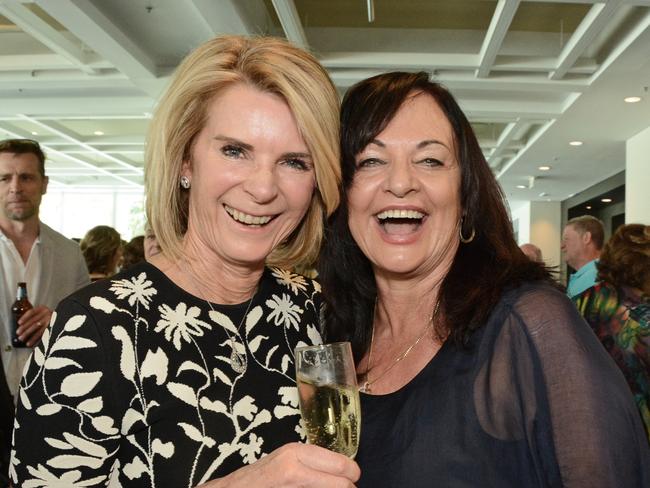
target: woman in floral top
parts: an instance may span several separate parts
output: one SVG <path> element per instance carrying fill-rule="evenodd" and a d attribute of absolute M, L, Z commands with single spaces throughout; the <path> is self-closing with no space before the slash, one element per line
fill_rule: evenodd
<path fill-rule="evenodd" d="M 82 289 L 61 303 L 21 382 L 10 471 L 14 486 L 129 486 L 174 487 L 351 486 L 360 474 L 356 464 L 342 455 L 298 442 L 303 439 L 294 376 L 293 348 L 319 342 L 320 287 L 314 282 L 282 268 L 312 264 L 321 242 L 322 219 L 338 205 L 338 96 L 326 73 L 311 55 L 280 40 L 225 37 L 211 40 L 194 51 L 179 67 L 150 124 L 145 171 L 148 218 L 163 252 L 124 273 Z"/>
<path fill-rule="evenodd" d="M 584 292 L 574 299 L 578 309 L 593 329 L 606 349 L 613 358 L 623 373 L 633 393 L 648 434 L 650 437 L 650 226 L 638 224 L 630 224 L 619 227 L 605 246 L 598 265 L 600 283 Z"/>

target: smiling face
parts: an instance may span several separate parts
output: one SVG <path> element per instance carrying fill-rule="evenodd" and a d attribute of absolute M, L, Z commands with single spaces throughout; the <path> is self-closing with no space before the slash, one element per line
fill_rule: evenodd
<path fill-rule="evenodd" d="M 1 219 L 24 222 L 33 218 L 37 219 L 41 200 L 47 189 L 47 177 L 42 176 L 39 170 L 39 161 L 35 154 L 28 153 L 16 154 L 8 152 L 0 152 L 0 191 Z"/>
<path fill-rule="evenodd" d="M 385 129 L 356 156 L 357 169 L 348 196 L 350 230 L 359 247 L 372 263 L 376 271 L 394 275 L 425 275 L 450 266 L 459 244 L 458 225 L 461 216 L 460 193 L 460 168 L 455 154 L 452 128 L 446 117 L 433 98 L 426 94 L 414 94 L 409 96 Z"/>
<path fill-rule="evenodd" d="M 191 183 L 187 240 L 197 247 L 199 252 L 213 253 L 220 261 L 247 266 L 258 266 L 263 264 L 267 256 L 298 226 L 308 209 L 315 186 L 313 161 L 289 108 L 280 97 L 243 84 L 236 84 L 226 89 L 209 104 L 205 126 L 196 138 L 191 151 L 191 160 L 184 164 L 182 174 L 188 177 Z"/>

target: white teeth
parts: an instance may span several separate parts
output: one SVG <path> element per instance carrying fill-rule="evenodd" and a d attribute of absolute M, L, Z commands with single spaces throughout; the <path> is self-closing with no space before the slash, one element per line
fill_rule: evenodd
<path fill-rule="evenodd" d="M 269 222 L 272 218 L 272 216 L 254 216 L 240 211 L 226 205 L 224 207 L 229 215 L 236 221 L 250 225 L 263 225 Z"/>
<path fill-rule="evenodd" d="M 389 209 L 377 214 L 377 219 L 381 220 L 389 218 L 398 218 L 405 219 L 403 218 L 414 219 L 421 219 L 426 215 L 423 213 L 418 211 L 412 210 Z"/>

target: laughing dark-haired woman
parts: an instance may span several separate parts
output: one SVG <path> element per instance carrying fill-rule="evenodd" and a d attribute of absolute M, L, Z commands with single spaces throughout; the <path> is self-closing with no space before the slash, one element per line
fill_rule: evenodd
<path fill-rule="evenodd" d="M 624 379 L 567 297 L 556 289 L 542 265 L 529 260 L 516 245 L 500 189 L 484 158 L 471 127 L 451 94 L 423 73 L 387 73 L 361 82 L 349 90 L 342 105 L 341 124 L 343 186 L 342 204 L 329 222 L 319 275 L 326 301 L 327 341 L 352 340 L 362 392 L 362 427 L 357 460 L 363 473 L 357 487 L 531 488 L 536 487 L 650 487 L 650 454 L 640 419 Z"/>

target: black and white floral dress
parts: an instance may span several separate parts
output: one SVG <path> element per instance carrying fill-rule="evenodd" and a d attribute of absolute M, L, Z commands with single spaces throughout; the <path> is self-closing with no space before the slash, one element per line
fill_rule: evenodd
<path fill-rule="evenodd" d="M 10 475 L 16 486 L 32 487 L 61 486 L 72 487 L 107 486 L 192 487 L 227 474 L 266 455 L 283 444 L 303 439 L 294 374 L 294 347 L 319 343 L 320 286 L 315 282 L 284 270 L 266 268 L 252 304 L 208 306 L 206 302 L 180 289 L 154 266 L 144 263 L 110 280 L 100 281 L 77 292 L 60 304 L 32 357 L 21 384 L 15 426 Z M 247 355 L 247 369 L 239 374 L 230 365 L 231 346 L 226 328 L 235 341 L 239 352 Z"/>

